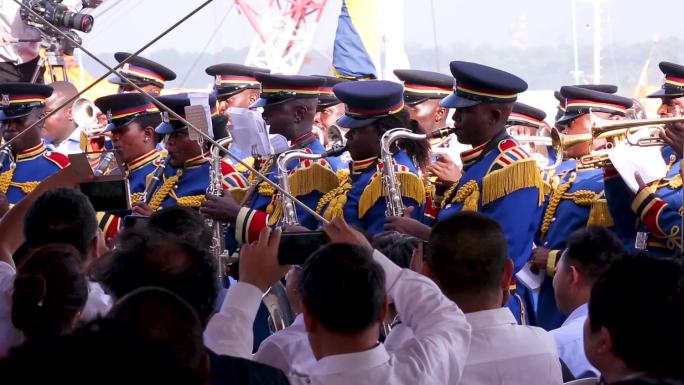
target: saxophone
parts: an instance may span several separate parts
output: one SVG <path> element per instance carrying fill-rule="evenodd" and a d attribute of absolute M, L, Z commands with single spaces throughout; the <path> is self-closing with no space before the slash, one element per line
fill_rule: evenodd
<path fill-rule="evenodd" d="M 434 131 L 429 134 L 417 134 L 406 128 L 394 128 L 384 133 L 381 139 L 381 163 L 383 164 L 382 171 L 382 180 L 384 195 L 386 198 L 386 216 L 403 216 L 405 208 L 403 203 L 399 181 L 395 178 L 395 171 L 393 165 L 393 154 L 391 150 L 394 143 L 399 139 L 424 140 L 435 138 L 442 138 L 450 135 L 455 129 L 447 127 Z"/>
<path fill-rule="evenodd" d="M 314 154 L 308 153 L 304 150 L 300 149 L 289 150 L 284 152 L 279 155 L 276 162 L 278 169 L 278 182 L 284 191 L 291 193 L 288 176 L 289 172 L 287 166 L 292 160 L 308 159 L 313 160 L 330 157 L 338 156 L 346 151 L 346 147 L 338 146 L 320 154 Z M 276 199 L 280 200 L 283 212 L 281 222 L 284 225 L 299 225 L 299 223 L 294 202 L 284 194 L 279 193 Z"/>
<path fill-rule="evenodd" d="M 218 266 L 218 278 L 220 283 L 223 284 L 224 274 L 224 268 L 225 262 L 230 256 L 228 252 L 225 248 L 225 224 L 219 221 L 211 219 L 207 219 L 207 225 L 212 229 L 212 238 L 209 250 L 217 262 Z M 210 164 L 210 178 L 209 185 L 207 189 L 207 195 L 221 196 L 223 192 L 223 176 L 221 170 L 221 164 L 222 160 L 221 153 L 221 148 L 213 144 L 210 150 L 211 155 Z M 232 137 L 229 136 L 217 141 L 220 146 L 229 147 L 232 142 Z"/>

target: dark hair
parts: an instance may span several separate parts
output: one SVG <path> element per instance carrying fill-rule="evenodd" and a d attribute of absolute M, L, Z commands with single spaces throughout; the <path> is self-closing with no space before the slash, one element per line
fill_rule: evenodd
<path fill-rule="evenodd" d="M 203 333 L 203 327 L 194 309 L 184 300 L 168 290 L 156 287 L 146 287 L 137 289 L 120 299 L 108 314 L 108 318 L 112 318 L 140 329 L 149 339 L 158 342 L 172 351 L 185 366 L 189 368 L 198 369 L 204 352 Z"/>
<path fill-rule="evenodd" d="M 169 206 L 158 211 L 151 215 L 148 224 L 150 228 L 157 229 L 162 232 L 176 236 L 186 241 L 195 243 L 199 248 L 208 248 L 212 240 L 212 235 L 203 217 L 195 210 L 188 207 L 176 206 Z"/>
<path fill-rule="evenodd" d="M 372 246 L 386 256 L 401 268 L 409 268 L 413 251 L 421 245 L 421 240 L 412 236 L 395 231 L 387 231 L 374 235 L 372 242 Z"/>
<path fill-rule="evenodd" d="M 88 294 L 87 280 L 81 270 L 81 257 L 79 252 L 72 246 L 65 244 L 50 244 L 37 248 L 31 252 L 19 267 L 14 283 L 14 289 L 12 295 L 12 323 L 29 338 L 60 334 L 69 329 L 74 318 L 83 308 L 86 302 Z"/>
<path fill-rule="evenodd" d="M 593 286 L 589 303 L 589 318 L 591 331 L 598 332 L 603 326 L 609 331 L 613 344 L 613 353 L 624 361 L 631 370 L 644 371 L 651 375 L 683 377 L 684 373 L 682 365 L 684 358 L 681 348 L 684 344 L 684 333 L 681 328 L 684 323 L 684 269 L 679 261 L 651 257 L 643 253 L 615 260 Z"/>
<path fill-rule="evenodd" d="M 374 121 L 371 125 L 377 128 L 381 134 L 394 128 L 406 128 L 417 134 L 422 134 L 424 133 L 417 121 L 410 119 L 409 111 L 405 108 L 398 113 L 382 117 Z M 430 147 L 427 140 L 399 140 L 396 145 L 406 152 L 408 156 L 416 160 L 418 168 L 425 169 L 429 163 L 429 157 Z"/>
<path fill-rule="evenodd" d="M 312 316 L 328 330 L 336 333 L 351 334 L 363 331 L 378 321 L 384 305 L 385 285 L 385 275 L 380 265 L 373 260 L 371 251 L 356 245 L 338 243 L 324 246 L 312 255 L 303 266 L 300 276 L 298 289 L 303 303 Z"/>
<path fill-rule="evenodd" d="M 33 340 L 10 350 L 8 357 L 0 361 L 0 378 L 3 378 L 3 384 L 29 384 L 66 383 L 74 385 L 89 384 L 116 385 L 129 382 L 138 383 L 156 383 L 186 385 L 200 384 L 199 374 L 181 365 L 171 352 L 158 344 L 147 339 L 145 335 L 136 329 L 111 319 L 100 319 L 76 330 L 73 334 Z"/>
<path fill-rule="evenodd" d="M 72 245 L 85 257 L 89 249 L 91 243 L 97 232 L 97 223 L 95 210 L 86 196 L 79 191 L 69 188 L 56 188 L 45 193 L 38 198 L 31 207 L 26 215 L 24 223 L 24 232 L 27 245 L 32 248 L 51 243 L 66 243 Z"/>
<path fill-rule="evenodd" d="M 218 292 L 217 264 L 205 247 L 199 247 L 195 241 L 187 240 L 150 228 L 142 228 L 129 230 L 118 237 L 113 251 L 95 266 L 93 275 L 94 279 L 101 282 L 106 289 L 116 298 L 121 298 L 139 287 L 156 286 L 167 289 L 184 299 L 197 311 L 204 326 L 213 312 Z"/>
<path fill-rule="evenodd" d="M 625 250 L 623 245 L 619 238 L 611 231 L 604 227 L 590 226 L 590 227 L 578 229 L 569 236 L 566 241 L 566 249 L 564 258 L 568 258 L 579 263 L 578 267 L 586 278 L 588 282 L 593 284 L 603 273 L 611 262 L 624 254 Z"/>
<path fill-rule="evenodd" d="M 138 116 L 134 120 L 140 127 L 141 130 L 143 130 L 147 127 L 151 127 L 153 129 L 157 127 L 161 122 L 161 115 L 157 112 Z"/>
<path fill-rule="evenodd" d="M 445 294 L 453 300 L 454 295 L 463 293 L 467 294 L 478 293 L 487 290 L 499 290 L 503 273 L 504 265 L 508 257 L 506 237 L 500 225 L 494 220 L 482 214 L 474 212 L 459 212 L 438 221 L 432 229 L 425 253 L 426 262 L 432 270 L 439 285 Z"/>

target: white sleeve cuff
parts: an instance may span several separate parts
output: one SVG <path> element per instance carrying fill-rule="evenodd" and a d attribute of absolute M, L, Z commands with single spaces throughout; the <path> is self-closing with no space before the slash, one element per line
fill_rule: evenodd
<path fill-rule="evenodd" d="M 241 207 L 236 218 L 235 235 L 236 240 L 240 243 L 246 243 L 245 237 L 243 237 L 244 232 L 245 221 L 249 214 L 251 210 L 251 208 Z"/>
<path fill-rule="evenodd" d="M 224 299 L 220 312 L 223 313 L 229 313 L 231 308 L 237 308 L 243 311 L 248 316 L 255 317 L 261 302 L 264 293 L 254 285 L 239 281 L 230 286 Z"/>
<path fill-rule="evenodd" d="M 376 262 L 380 264 L 385 272 L 386 280 L 386 292 L 389 292 L 401 274 L 402 269 L 393 262 L 378 250 L 373 250 L 373 257 Z"/>

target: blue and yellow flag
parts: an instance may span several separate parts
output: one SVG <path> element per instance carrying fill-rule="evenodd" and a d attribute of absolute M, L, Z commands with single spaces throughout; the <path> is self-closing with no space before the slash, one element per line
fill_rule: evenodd
<path fill-rule="evenodd" d="M 343 0 L 336 33 L 333 52 L 333 65 L 337 76 L 345 78 L 362 79 L 374 79 L 378 77 L 376 65 L 379 49 L 377 23 L 377 2 L 373 0 Z"/>

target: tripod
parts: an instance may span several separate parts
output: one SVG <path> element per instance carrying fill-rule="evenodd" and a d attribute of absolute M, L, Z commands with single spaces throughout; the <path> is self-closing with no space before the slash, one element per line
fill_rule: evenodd
<path fill-rule="evenodd" d="M 48 37 L 42 41 L 42 46 L 46 48 L 45 54 L 41 56 L 31 79 L 31 83 L 35 83 L 39 77 L 45 70 L 47 67 L 49 76 L 49 82 L 52 83 L 58 81 L 68 81 L 68 76 L 62 51 L 59 39 Z"/>

